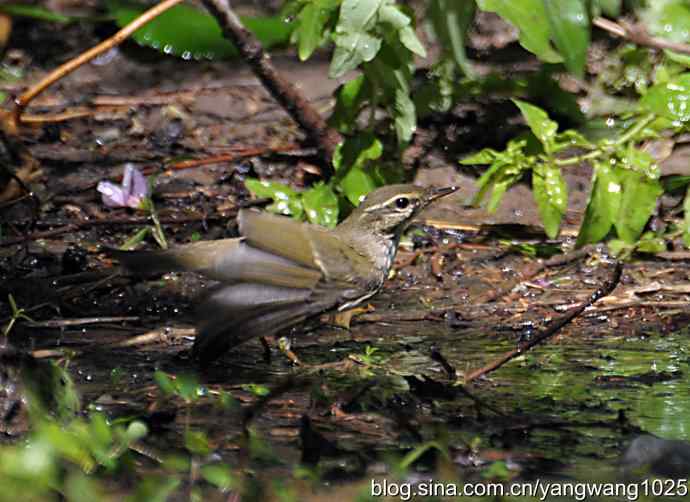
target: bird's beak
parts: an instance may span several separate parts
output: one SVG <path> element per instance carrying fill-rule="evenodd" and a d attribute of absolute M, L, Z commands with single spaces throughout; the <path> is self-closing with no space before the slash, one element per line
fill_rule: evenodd
<path fill-rule="evenodd" d="M 460 188 L 455 186 L 449 186 L 451 187 L 437 188 L 431 188 L 427 190 L 425 199 L 427 203 L 428 203 L 437 199 L 448 195 L 456 191 Z"/>

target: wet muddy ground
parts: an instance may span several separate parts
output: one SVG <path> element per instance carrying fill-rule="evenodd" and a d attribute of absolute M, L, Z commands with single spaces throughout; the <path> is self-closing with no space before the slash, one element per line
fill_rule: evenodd
<path fill-rule="evenodd" d="M 346 499 L 366 492 L 371 478 L 395 477 L 391 465 L 430 440 L 448 446 L 449 459 L 432 449 L 422 454 L 405 476 L 460 480 L 502 479 L 617 480 L 622 476 L 620 459 L 630 440 L 645 432 L 671 439 L 690 439 L 688 321 L 690 270 L 681 254 L 628 263 L 618 287 L 544 344 L 463 387 L 463 378 L 539 332 L 601 286 L 614 268 L 604 249 L 593 249 L 577 259 L 523 276 L 536 262 L 522 252 L 544 243 L 525 186 L 511 190 L 497 216 L 461 207 L 473 190 L 471 173 L 457 171 L 457 155 L 499 142 L 514 128 L 505 124 L 499 105 L 461 107 L 443 123 L 425 124 L 406 162 L 410 177 L 427 184 L 462 183 L 463 189 L 456 198 L 422 216 L 403 243 L 394 274 L 366 311 L 354 317 L 348 331 L 321 319 L 291 332 L 292 350 L 302 363 L 297 367 L 273 345 L 269 359 L 258 340 L 239 347 L 209 367 L 198 369 L 189 359 L 194 298 L 207 287 L 197 276 L 172 274 L 151 281 L 128 277 L 100 252 L 100 245 L 119 245 L 150 221 L 144 213 L 103 207 L 94 186 L 102 179 L 117 179 L 126 160 L 159 177 L 153 200 L 170 243 L 237 235 L 233 218 L 239 206 L 251 202 L 242 180 L 249 175 L 305 184 L 315 177 L 318 166 L 298 131 L 239 63 L 185 63 L 171 59 L 141 61 L 123 50 L 70 76 L 29 111 L 37 115 L 79 110 L 80 117 L 27 128 L 22 140 L 41 167 L 35 183 L 41 204 L 36 215 L 29 200 L 4 208 L 0 260 L 2 299 L 10 294 L 35 322 L 17 322 L 8 341 L 38 357 L 65 361 L 86 409 L 103 410 L 111 418 L 142 417 L 152 431 L 139 446 L 138 469 L 157 473 L 160 459 L 183 450 L 186 430 L 205 431 L 210 447 L 207 457 L 252 470 L 259 481 L 288 480 L 303 500 L 338 495 Z M 295 66 L 289 54 L 277 60 L 324 110 L 335 84 L 325 79 L 327 61 Z M 588 192 L 586 167 L 569 178 L 573 199 L 563 241 L 549 243 L 567 251 Z M 201 384 L 192 402 L 166 395 L 154 377 L 157 371 L 181 379 L 190 374 Z M 299 464 L 320 469 L 320 481 L 315 490 L 290 478 Z M 222 161 L 185 170 L 168 169 L 177 160 L 227 155 Z M 35 80 L 48 65 L 26 64 L 26 82 Z M 4 425 L 11 442 L 27 425 L 20 422 Z M 113 479 L 113 489 L 127 493 L 128 480 Z M 491 137 L 478 137 L 488 121 L 495 123 Z M 0 303 L 0 318 L 10 316 L 9 305 Z M 491 293 L 503 289 L 506 293 L 492 300 Z"/>

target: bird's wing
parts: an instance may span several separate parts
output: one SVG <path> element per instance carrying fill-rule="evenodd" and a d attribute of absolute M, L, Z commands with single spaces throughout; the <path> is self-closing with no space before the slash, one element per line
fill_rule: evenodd
<path fill-rule="evenodd" d="M 271 336 L 312 316 L 336 305 L 339 301 L 340 292 L 330 288 L 324 291 L 273 286 L 261 284 L 241 283 L 242 284 L 221 285 L 214 289 L 200 307 L 198 313 L 199 331 L 194 343 L 193 356 L 202 363 L 207 363 L 219 357 L 235 346 L 256 336 Z"/>
<path fill-rule="evenodd" d="M 300 288 L 313 288 L 321 277 L 320 271 L 307 268 L 287 259 L 252 247 L 239 239 L 221 239 L 223 240 L 197 242 L 159 251 L 125 251 L 108 249 L 106 253 L 119 260 L 128 270 L 145 275 L 158 274 L 171 271 L 188 271 L 200 273 L 211 279 L 227 283 L 254 282 L 262 284 Z"/>
<path fill-rule="evenodd" d="M 223 239 L 211 241 L 202 241 L 184 245 L 165 250 L 149 251 L 128 251 L 111 248 L 104 248 L 105 253 L 111 257 L 115 258 L 130 271 L 144 275 L 151 275 L 174 271 L 185 271 L 200 272 L 206 270 L 213 269 L 217 260 L 225 253 L 231 252 L 240 246 L 240 239 Z"/>
<path fill-rule="evenodd" d="M 311 269 L 320 271 L 326 280 L 339 287 L 344 283 L 351 283 L 369 272 L 372 267 L 371 261 L 344 242 L 334 233 L 322 227 L 303 223 L 287 218 L 266 213 L 242 209 L 237 217 L 241 234 L 251 246 L 285 258 Z"/>

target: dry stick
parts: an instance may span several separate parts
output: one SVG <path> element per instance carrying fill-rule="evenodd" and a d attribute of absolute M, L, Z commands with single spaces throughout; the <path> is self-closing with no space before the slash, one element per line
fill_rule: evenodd
<path fill-rule="evenodd" d="M 31 88 L 15 99 L 15 108 L 13 114 L 13 126 L 16 133 L 16 128 L 21 122 L 21 114 L 28 104 L 37 96 L 54 83 L 101 54 L 120 44 L 137 30 L 164 12 L 179 3 L 183 0 L 165 0 L 147 11 L 106 40 L 75 58 L 60 66 Z"/>
<path fill-rule="evenodd" d="M 203 0 L 204 5 L 215 17 L 221 26 L 226 37 L 234 43 L 240 53 L 262 83 L 276 100 L 312 139 L 324 155 L 328 167 L 337 146 L 342 140 L 341 135 L 334 129 L 328 126 L 323 118 L 296 87 L 276 71 L 271 62 L 269 55 L 265 52 L 257 38 L 244 27 L 238 17 L 231 8 L 227 0 Z"/>
<path fill-rule="evenodd" d="M 507 352 L 496 360 L 485 366 L 471 373 L 465 377 L 465 384 L 469 383 L 476 379 L 497 369 L 519 355 L 550 338 L 583 312 L 587 308 L 593 304 L 599 299 L 610 294 L 619 283 L 623 266 L 622 262 L 617 262 L 609 279 L 585 301 L 560 318 L 555 321 L 546 329 L 536 335 L 526 342 L 518 344 L 517 348 Z"/>
<path fill-rule="evenodd" d="M 120 316 L 116 317 L 99 317 L 85 318 L 63 319 L 55 319 L 44 321 L 38 321 L 27 323 L 26 326 L 30 328 L 58 328 L 79 326 L 97 324 L 111 323 L 133 321 L 139 321 L 141 317 L 135 316 Z"/>
<path fill-rule="evenodd" d="M 682 43 L 674 42 L 664 39 L 651 36 L 647 32 L 641 25 L 633 25 L 621 19 L 618 23 L 601 17 L 597 17 L 591 22 L 596 26 L 610 33 L 629 40 L 637 45 L 646 46 L 658 49 L 667 49 L 676 52 L 690 55 L 690 45 Z"/>

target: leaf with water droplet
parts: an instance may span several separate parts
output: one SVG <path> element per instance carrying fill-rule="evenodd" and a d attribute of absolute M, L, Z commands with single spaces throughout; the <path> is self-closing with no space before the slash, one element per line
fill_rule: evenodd
<path fill-rule="evenodd" d="M 302 219 L 303 213 L 303 208 L 301 199 L 298 193 L 294 191 L 291 187 L 281 183 L 268 181 L 263 181 L 252 178 L 247 178 L 244 183 L 250 191 L 257 197 L 267 197 L 273 199 L 274 203 L 267 207 L 269 210 L 276 213 L 286 215 L 290 215 L 297 219 Z"/>
<path fill-rule="evenodd" d="M 686 122 L 690 120 L 690 72 L 679 75 L 667 82 L 655 85 L 648 89 L 647 93 L 640 99 L 640 106 L 644 109 L 661 116 L 675 121 Z"/>
<path fill-rule="evenodd" d="M 544 146 L 544 150 L 548 153 L 553 150 L 555 136 L 559 125 L 554 121 L 550 120 L 547 113 L 539 107 L 518 99 L 511 99 L 517 105 L 531 130 Z"/>
<path fill-rule="evenodd" d="M 539 211 L 547 236 L 552 239 L 556 238 L 559 232 L 561 220 L 567 208 L 567 204 L 568 196 L 566 183 L 562 175 L 560 168 L 552 162 L 541 162 L 536 165 L 532 172 L 533 191 L 533 195 Z"/>
<path fill-rule="evenodd" d="M 656 179 L 652 179 L 643 173 L 627 169 L 618 168 L 618 178 L 622 186 L 622 192 L 621 203 L 618 216 L 614 222 L 617 234 L 620 238 L 629 243 L 635 243 L 641 235 L 642 231 L 655 210 L 657 199 L 663 191 L 660 182 Z"/>
<path fill-rule="evenodd" d="M 329 228 L 334 228 L 338 220 L 338 198 L 330 186 L 322 182 L 316 184 L 309 189 L 302 193 L 302 203 L 308 220 L 312 223 L 320 225 Z"/>
<path fill-rule="evenodd" d="M 648 29 L 651 34 L 661 37 L 674 42 L 683 43 L 690 41 L 690 6 L 686 0 L 657 0 L 646 2 L 646 8 L 640 9 L 638 14 L 644 26 Z"/>
<path fill-rule="evenodd" d="M 141 45 L 153 48 L 175 56 L 187 55 L 196 59 L 220 59 L 237 57 L 239 53 L 234 45 L 224 37 L 221 29 L 214 17 L 190 6 L 177 4 L 134 33 L 132 38 Z M 282 15 L 272 17 L 240 17 L 244 26 L 258 38 L 265 49 L 288 44 L 295 23 L 286 22 Z M 144 6 L 124 0 L 108 0 L 107 5 L 108 11 L 120 27 L 127 25 L 146 10 Z"/>
<path fill-rule="evenodd" d="M 597 242 L 605 238 L 611 229 L 618 214 L 621 202 L 622 188 L 616 173 L 608 160 L 604 159 L 595 163 L 592 178 L 592 186 L 588 202 L 577 240 L 576 246 L 580 247 L 586 244 Z"/>

